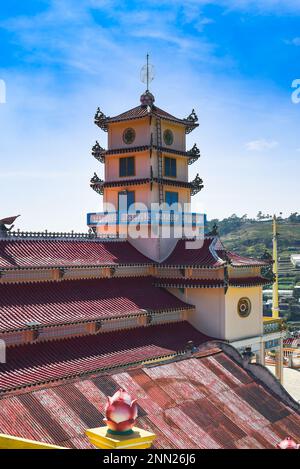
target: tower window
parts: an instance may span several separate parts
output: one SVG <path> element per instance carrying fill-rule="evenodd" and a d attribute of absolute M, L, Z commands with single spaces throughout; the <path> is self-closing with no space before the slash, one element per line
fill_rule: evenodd
<path fill-rule="evenodd" d="M 129 144 L 133 143 L 135 139 L 136 134 L 134 129 L 132 128 L 128 128 L 124 130 L 123 135 L 123 139 L 124 143 Z"/>
<path fill-rule="evenodd" d="M 134 157 L 125 157 L 119 159 L 119 175 L 120 177 L 129 176 L 134 176 L 135 174 L 135 164 Z"/>
<path fill-rule="evenodd" d="M 178 192 L 165 191 L 165 200 L 166 204 L 170 205 L 177 204 L 178 202 Z"/>
<path fill-rule="evenodd" d="M 172 145 L 174 138 L 173 133 L 170 129 L 166 129 L 163 134 L 164 143 L 167 145 Z"/>
<path fill-rule="evenodd" d="M 165 157 L 164 161 L 165 163 L 165 176 L 174 177 L 176 177 L 177 174 L 176 159 L 174 158 Z"/>

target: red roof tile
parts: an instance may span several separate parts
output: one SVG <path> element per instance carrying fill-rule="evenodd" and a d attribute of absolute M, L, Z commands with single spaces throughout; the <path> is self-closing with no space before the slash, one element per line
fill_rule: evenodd
<path fill-rule="evenodd" d="M 83 240 L 79 241 L 71 240 L 30 240 L 10 239 L 8 240 L 0 240 L 0 268 L 52 267 L 54 266 L 65 267 L 100 265 L 133 264 L 148 264 L 153 263 L 148 259 L 139 252 L 127 241 L 107 241 Z"/>
<path fill-rule="evenodd" d="M 90 448 L 89 440 L 84 435 L 85 429 L 103 426 L 103 413 L 106 399 L 121 387 L 125 387 L 138 400 L 139 410 L 137 426 L 156 434 L 154 448 L 173 449 L 222 448 L 255 449 L 273 448 L 289 434 L 295 441 L 300 442 L 300 415 L 274 396 L 270 390 L 254 380 L 255 379 L 222 351 L 205 358 L 191 358 L 170 363 L 131 369 L 112 374 L 98 374 L 90 378 L 78 378 L 72 382 L 64 383 L 1 399 L 0 432 L 25 438 L 30 438 L 67 447 Z"/>
<path fill-rule="evenodd" d="M 35 284 L 0 284 L 0 331 L 11 330 L 26 327 L 29 322 L 37 322 L 42 326 L 78 322 L 83 322 L 137 314 L 144 310 L 156 312 L 171 310 L 180 310 L 193 307 L 178 299 L 165 290 L 153 286 L 153 278 L 146 277 L 80 280 L 56 282 L 43 282 Z"/>
<path fill-rule="evenodd" d="M 242 287 L 247 286 L 251 287 L 252 286 L 267 285 L 273 282 L 261 276 L 256 276 L 254 277 L 233 278 L 229 278 L 229 284 L 232 286 L 240 286 Z"/>
<path fill-rule="evenodd" d="M 19 346 L 7 349 L 6 364 L 0 364 L 0 392 L 20 388 L 25 386 L 37 384 L 98 371 L 130 364 L 164 356 L 173 355 L 185 349 L 188 341 L 192 340 L 196 346 L 206 342 L 210 339 L 195 329 L 187 322 L 176 323 L 143 327 L 128 330 L 108 332 L 99 334 L 48 342 Z"/>
<path fill-rule="evenodd" d="M 179 240 L 176 245 L 173 251 L 168 258 L 161 263 L 162 266 L 185 266 L 209 268 L 217 268 L 223 266 L 226 262 L 218 257 L 214 250 L 213 245 L 213 238 L 206 238 L 203 240 L 196 240 L 193 245 L 191 241 L 183 240 Z M 188 247 L 187 243 L 189 243 L 196 248 L 193 249 Z M 202 247 L 197 247 L 197 243 L 202 243 Z"/>
<path fill-rule="evenodd" d="M 214 238 L 216 241 L 214 247 L 217 255 L 222 259 L 230 264 L 234 267 L 262 267 L 270 265 L 273 262 L 269 260 L 260 259 L 249 257 L 245 257 L 233 252 L 227 250 L 219 237 Z"/>
<path fill-rule="evenodd" d="M 190 128 L 194 128 L 200 125 L 194 122 L 185 119 L 180 119 L 159 108 L 156 106 L 152 106 L 151 110 L 149 113 L 147 106 L 143 106 L 139 105 L 114 117 L 108 117 L 104 120 L 106 124 L 123 121 L 130 120 L 138 119 L 152 116 L 156 116 L 169 121 L 178 123 Z"/>
<path fill-rule="evenodd" d="M 262 259 L 258 259 L 250 257 L 247 257 L 241 256 L 236 253 L 230 252 L 231 251 L 226 251 L 226 255 L 230 262 L 232 266 L 237 267 L 246 267 L 251 266 L 256 267 L 261 267 L 265 266 L 270 265 L 270 262 Z M 222 257 L 221 254 L 220 257 Z"/>
<path fill-rule="evenodd" d="M 154 281 L 155 285 L 164 287 L 185 288 L 221 288 L 225 286 L 225 282 L 221 279 L 203 279 L 181 278 L 170 278 L 159 278 Z"/>
<path fill-rule="evenodd" d="M 116 187 L 130 185 L 137 185 L 154 183 L 158 183 L 160 182 L 165 185 L 181 187 L 188 188 L 192 188 L 192 184 L 190 182 L 182 181 L 175 179 L 168 179 L 164 178 L 160 179 L 156 178 L 134 178 L 129 179 L 120 179 L 113 181 L 107 181 L 102 184 L 103 188 L 112 187 Z M 91 186 L 96 185 L 97 187 L 97 183 L 92 183 Z"/>

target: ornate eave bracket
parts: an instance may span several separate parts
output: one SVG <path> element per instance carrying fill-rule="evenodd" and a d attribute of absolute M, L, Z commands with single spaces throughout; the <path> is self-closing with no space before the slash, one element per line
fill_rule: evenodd
<path fill-rule="evenodd" d="M 190 133 L 196 126 L 197 128 L 198 122 L 198 118 L 197 114 L 196 114 L 194 109 L 191 110 L 193 111 L 189 114 L 190 115 L 183 120 L 187 122 L 186 133 Z"/>
<path fill-rule="evenodd" d="M 101 147 L 98 141 L 97 140 L 95 144 L 92 148 L 92 156 L 100 162 L 103 163 L 105 163 L 105 149 Z"/>
<path fill-rule="evenodd" d="M 104 189 L 104 181 L 99 178 L 95 172 L 94 175 L 91 179 L 90 182 L 90 187 L 96 192 L 101 195 L 103 195 Z"/>
<path fill-rule="evenodd" d="M 108 117 L 101 111 L 99 107 L 98 106 L 94 119 L 94 123 L 103 130 L 107 132 L 108 131 L 108 127 L 107 122 Z"/>
<path fill-rule="evenodd" d="M 201 155 L 200 152 L 199 147 L 198 149 L 196 142 L 191 149 L 187 152 L 188 158 L 188 164 L 190 165 L 192 164 L 199 159 Z"/>
<path fill-rule="evenodd" d="M 197 193 L 201 191 L 204 186 L 203 184 L 203 180 L 200 177 L 198 173 L 195 178 L 191 183 L 191 195 L 193 196 L 197 194 Z"/>

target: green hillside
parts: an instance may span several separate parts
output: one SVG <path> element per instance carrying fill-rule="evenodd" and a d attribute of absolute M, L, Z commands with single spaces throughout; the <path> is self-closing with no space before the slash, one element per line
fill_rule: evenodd
<path fill-rule="evenodd" d="M 272 254 L 272 220 L 259 220 L 249 219 L 245 216 L 240 218 L 235 215 L 223 220 L 213 220 L 208 223 L 211 230 L 214 223 L 218 224 L 219 233 L 224 244 L 228 249 L 239 253 L 246 256 L 260 257 L 266 249 Z M 283 289 L 289 288 L 293 288 L 295 284 L 300 283 L 300 269 L 297 270 L 290 261 L 291 254 L 300 253 L 300 221 L 297 216 L 296 221 L 288 219 L 278 219 L 278 231 L 279 235 L 278 240 L 279 266 L 279 287 Z"/>

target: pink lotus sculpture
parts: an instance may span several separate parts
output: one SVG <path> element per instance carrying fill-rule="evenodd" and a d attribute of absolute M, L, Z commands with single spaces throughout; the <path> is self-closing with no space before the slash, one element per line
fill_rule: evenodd
<path fill-rule="evenodd" d="M 275 446 L 279 449 L 300 449 L 300 444 L 297 444 L 291 437 L 287 437 L 278 444 Z"/>
<path fill-rule="evenodd" d="M 136 400 L 132 400 L 131 396 L 123 389 L 119 389 L 112 397 L 108 397 L 108 401 L 105 407 L 105 411 L 106 417 L 104 421 L 107 425 L 110 433 L 120 434 L 124 433 L 126 434 L 131 433 L 137 417 L 137 407 Z"/>

